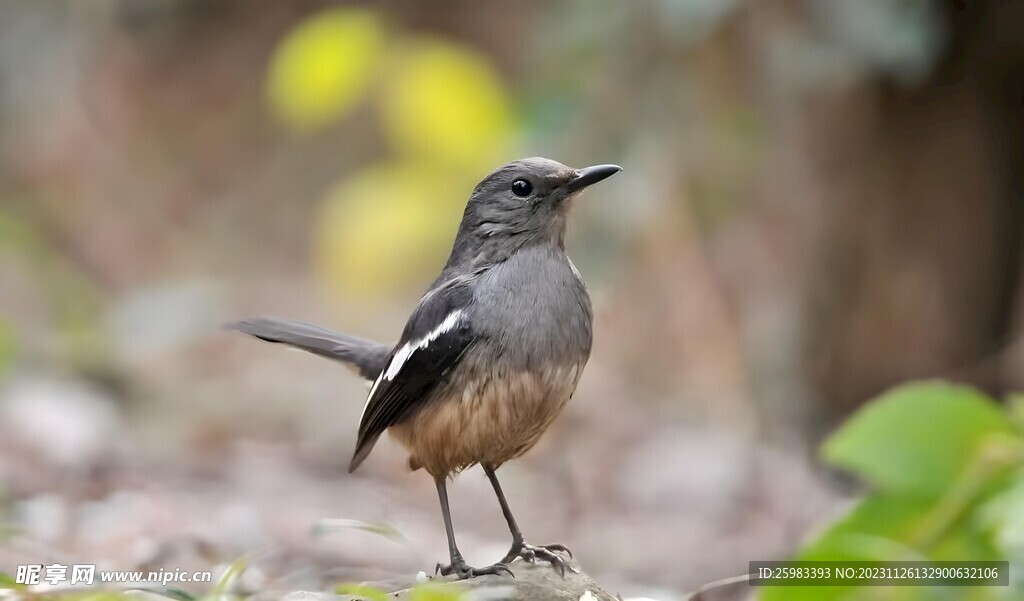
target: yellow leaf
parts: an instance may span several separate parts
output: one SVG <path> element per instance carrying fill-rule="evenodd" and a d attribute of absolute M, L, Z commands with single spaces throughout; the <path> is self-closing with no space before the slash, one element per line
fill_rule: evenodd
<path fill-rule="evenodd" d="M 394 64 L 382 106 L 385 130 L 394 147 L 407 156 L 428 157 L 456 166 L 476 170 L 490 167 L 504 151 L 514 130 L 514 120 L 504 85 L 484 56 L 467 48 L 436 40 L 420 40 L 409 44 L 406 50 Z"/>
<path fill-rule="evenodd" d="M 370 167 L 343 182 L 330 192 L 322 207 L 317 226 L 315 256 L 317 273 L 329 292 L 341 298 L 350 299 L 355 296 L 372 297 L 426 286 L 443 265 L 455 235 L 465 201 L 473 186 L 464 179 L 426 162 L 384 163 Z"/>
<path fill-rule="evenodd" d="M 351 111 L 366 92 L 378 67 L 384 36 L 384 27 L 377 13 L 360 9 L 335 8 L 319 12 L 297 25 L 278 46 L 270 63 L 266 90 L 270 106 L 285 122 L 298 129 L 309 130 L 324 126 Z"/>

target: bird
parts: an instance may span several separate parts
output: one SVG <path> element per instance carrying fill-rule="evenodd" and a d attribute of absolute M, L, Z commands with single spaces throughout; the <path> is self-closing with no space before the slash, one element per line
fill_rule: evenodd
<path fill-rule="evenodd" d="M 345 334 L 300 321 L 266 317 L 237 321 L 227 327 L 269 342 L 285 344 L 345 363 L 371 384 L 360 419 L 350 473 L 361 465 L 385 431 L 407 450 L 410 470 L 424 469 L 435 481 L 449 548 L 449 563 L 437 566 L 434 572 L 460 579 L 512 573 L 508 564 L 518 559 L 547 561 L 564 576 L 569 549 L 562 544 L 536 545 L 526 543 L 495 474 L 499 467 L 531 449 L 572 397 L 592 349 L 593 311 L 587 287 L 565 249 L 566 222 L 573 201 L 584 189 L 621 171 L 619 165 L 605 164 L 576 169 L 546 158 L 532 157 L 509 162 L 487 175 L 470 194 L 447 263 L 414 308 L 397 343 L 390 345 Z M 496 495 L 514 542 L 506 555 L 493 565 L 477 568 L 468 565 L 457 546 L 448 501 L 447 481 L 464 469 L 480 464 Z"/>

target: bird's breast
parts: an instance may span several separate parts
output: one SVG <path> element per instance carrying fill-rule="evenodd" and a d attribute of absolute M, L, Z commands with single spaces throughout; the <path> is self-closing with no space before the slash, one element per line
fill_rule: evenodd
<path fill-rule="evenodd" d="M 590 299 L 586 287 L 572 263 L 564 253 L 553 249 L 539 248 L 519 253 L 483 276 L 474 295 L 473 327 L 487 343 L 487 351 L 496 354 L 495 360 L 508 362 L 516 370 L 538 370 L 547 366 L 585 364 L 590 352 L 592 341 L 592 312 Z"/>
<path fill-rule="evenodd" d="M 556 418 L 572 395 L 583 365 L 550 366 L 538 371 L 511 372 L 485 368 L 475 363 L 459 368 L 450 382 L 436 399 L 410 419 L 391 428 L 391 435 L 410 451 L 410 464 L 413 469 L 423 467 L 433 475 L 441 477 L 477 463 L 496 467 L 528 451 Z"/>

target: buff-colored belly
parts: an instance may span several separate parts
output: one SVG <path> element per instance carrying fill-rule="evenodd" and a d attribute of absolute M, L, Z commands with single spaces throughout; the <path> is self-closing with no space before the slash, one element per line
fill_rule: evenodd
<path fill-rule="evenodd" d="M 580 371 L 578 366 L 545 369 L 537 373 L 523 373 L 481 377 L 432 401 L 420 411 L 405 421 L 390 428 L 391 435 L 410 452 L 409 464 L 414 470 L 422 467 L 436 477 L 442 477 L 477 463 L 497 466 L 524 453 L 533 446 L 558 415 L 573 393 Z"/>

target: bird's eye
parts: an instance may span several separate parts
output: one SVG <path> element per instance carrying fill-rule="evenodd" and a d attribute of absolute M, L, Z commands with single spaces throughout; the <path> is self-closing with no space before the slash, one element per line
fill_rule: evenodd
<path fill-rule="evenodd" d="M 533 187 L 531 183 L 524 179 L 516 179 L 512 184 L 512 190 L 515 195 L 519 197 L 526 197 L 533 191 Z"/>

